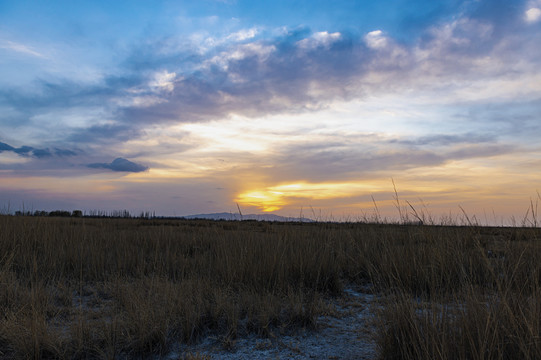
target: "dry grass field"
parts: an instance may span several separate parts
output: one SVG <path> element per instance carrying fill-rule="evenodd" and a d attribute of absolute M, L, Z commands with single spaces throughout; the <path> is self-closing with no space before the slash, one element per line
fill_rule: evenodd
<path fill-rule="evenodd" d="M 163 356 L 177 343 L 193 343 L 211 335 L 217 337 L 226 349 L 237 337 L 255 334 L 263 338 L 315 326 L 315 319 L 329 310 L 324 298 L 339 298 L 347 284 L 371 284 L 381 298 L 374 310 L 375 341 L 381 359 L 541 359 L 541 229 L 532 227 L 426 226 L 350 223 L 278 223 L 247 221 L 240 222 L 160 219 L 114 219 L 13 216 L 0 216 L 0 358 L 36 358 L 102 359 Z"/>

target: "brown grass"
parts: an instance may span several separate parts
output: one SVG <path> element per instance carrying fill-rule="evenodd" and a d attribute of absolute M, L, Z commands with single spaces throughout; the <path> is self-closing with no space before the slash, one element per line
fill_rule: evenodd
<path fill-rule="evenodd" d="M 237 337 L 255 333 L 263 338 L 303 327 L 314 327 L 318 316 L 328 310 L 322 299 L 329 296 L 339 296 L 345 283 L 373 284 L 382 296 L 375 322 L 378 330 L 376 339 L 382 358 L 411 359 L 424 358 L 461 359 L 514 358 L 541 358 L 541 261 L 541 230 L 532 228 L 493 228 L 473 226 L 407 226 L 376 224 L 225 222 L 173 220 L 61 218 L 0 216 L 0 315 L 0 358 L 118 358 L 167 354 L 173 344 L 195 342 L 205 336 L 215 336 L 227 348 L 234 348 Z M 205 358 L 204 354 L 185 354 L 184 358 Z"/>
<path fill-rule="evenodd" d="M 382 359 L 541 359 L 541 264 L 538 259 L 541 255 L 540 229 L 497 229 L 469 227 L 465 228 L 446 229 L 449 235 L 438 239 L 428 246 L 422 244 L 406 246 L 403 250 L 404 257 L 388 256 L 389 261 L 383 265 L 392 270 L 380 282 L 387 293 L 378 311 L 377 325 L 379 329 L 377 339 Z M 395 247 L 385 246 L 389 250 Z"/>

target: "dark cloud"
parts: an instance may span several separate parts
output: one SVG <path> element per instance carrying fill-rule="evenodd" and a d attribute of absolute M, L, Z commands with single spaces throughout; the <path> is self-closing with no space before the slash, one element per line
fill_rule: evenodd
<path fill-rule="evenodd" d="M 13 151 L 14 149 L 13 147 L 5 143 L 1 142 L 0 143 L 0 152 L 7 151 Z"/>
<path fill-rule="evenodd" d="M 39 149 L 28 146 L 22 146 L 18 148 L 14 148 L 14 147 L 0 141 L 0 152 L 6 151 L 10 151 L 22 156 L 31 156 L 39 159 L 52 157 L 56 155 L 57 156 L 65 157 L 66 156 L 74 156 L 78 154 L 74 151 L 66 149 L 56 148 L 51 151 L 50 149 L 46 148 Z"/>
<path fill-rule="evenodd" d="M 14 149 L 13 151 L 18 154 L 21 155 L 27 156 L 30 152 L 34 150 L 34 148 L 29 146 L 22 146 L 22 147 Z"/>
<path fill-rule="evenodd" d="M 96 163 L 88 164 L 87 167 L 92 168 L 101 168 L 108 169 L 113 171 L 122 172 L 142 172 L 148 170 L 148 167 L 135 163 L 123 158 L 117 158 L 110 163 Z"/>
<path fill-rule="evenodd" d="M 55 148 L 54 150 L 54 154 L 61 157 L 76 156 L 77 154 L 77 152 L 71 150 Z"/>
<path fill-rule="evenodd" d="M 42 158 L 51 157 L 52 155 L 51 151 L 48 149 L 34 149 L 32 152 L 34 156 L 38 158 Z"/>

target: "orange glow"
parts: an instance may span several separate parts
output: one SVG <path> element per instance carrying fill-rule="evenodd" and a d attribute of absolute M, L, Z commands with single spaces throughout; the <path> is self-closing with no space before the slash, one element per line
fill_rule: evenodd
<path fill-rule="evenodd" d="M 364 203 L 352 199 L 361 196 L 367 196 L 380 193 L 387 193 L 388 199 L 377 198 L 378 203 L 394 208 L 394 201 L 391 195 L 394 191 L 390 177 L 363 181 L 331 182 L 314 183 L 305 181 L 268 186 L 257 189 L 253 188 L 238 194 L 234 201 L 245 206 L 254 206 L 265 212 L 275 211 L 287 207 L 308 205 L 313 201 L 328 205 L 334 203 L 339 204 L 343 207 L 354 208 L 373 207 L 373 201 L 369 200 Z M 449 202 L 448 196 L 460 189 L 463 198 L 467 198 L 471 192 L 461 184 L 448 184 L 431 181 L 429 176 L 420 176 L 416 174 L 396 180 L 398 193 L 418 200 L 417 196 L 411 194 L 419 194 L 419 197 L 430 198 L 432 204 L 439 202 Z M 347 199 L 351 197 L 351 202 Z"/>
<path fill-rule="evenodd" d="M 270 212 L 275 211 L 280 209 L 287 204 L 283 198 L 283 194 L 281 193 L 270 191 L 251 191 L 239 195 L 237 201 L 238 202 L 244 205 L 257 207 L 265 212 Z"/>
<path fill-rule="evenodd" d="M 284 184 L 268 187 L 264 190 L 252 190 L 244 192 L 238 195 L 235 201 L 243 205 L 250 206 L 254 206 L 265 212 L 269 212 L 279 210 L 285 206 L 291 204 L 294 199 L 304 199 L 319 200 L 341 198 L 384 190 L 389 185 L 382 183 L 370 182 L 319 183 L 297 182 L 298 183 Z"/>

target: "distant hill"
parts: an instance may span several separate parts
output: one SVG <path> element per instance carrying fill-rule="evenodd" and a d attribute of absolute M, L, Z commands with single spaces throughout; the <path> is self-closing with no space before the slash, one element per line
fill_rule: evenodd
<path fill-rule="evenodd" d="M 201 214 L 182 216 L 182 218 L 189 219 L 199 219 L 222 220 L 247 220 L 268 221 L 289 222 L 294 221 L 301 222 L 314 222 L 314 220 L 306 218 L 290 217 L 285 217 L 273 214 L 245 214 L 241 215 L 237 213 L 231 213 L 224 212 L 220 213 Z"/>

